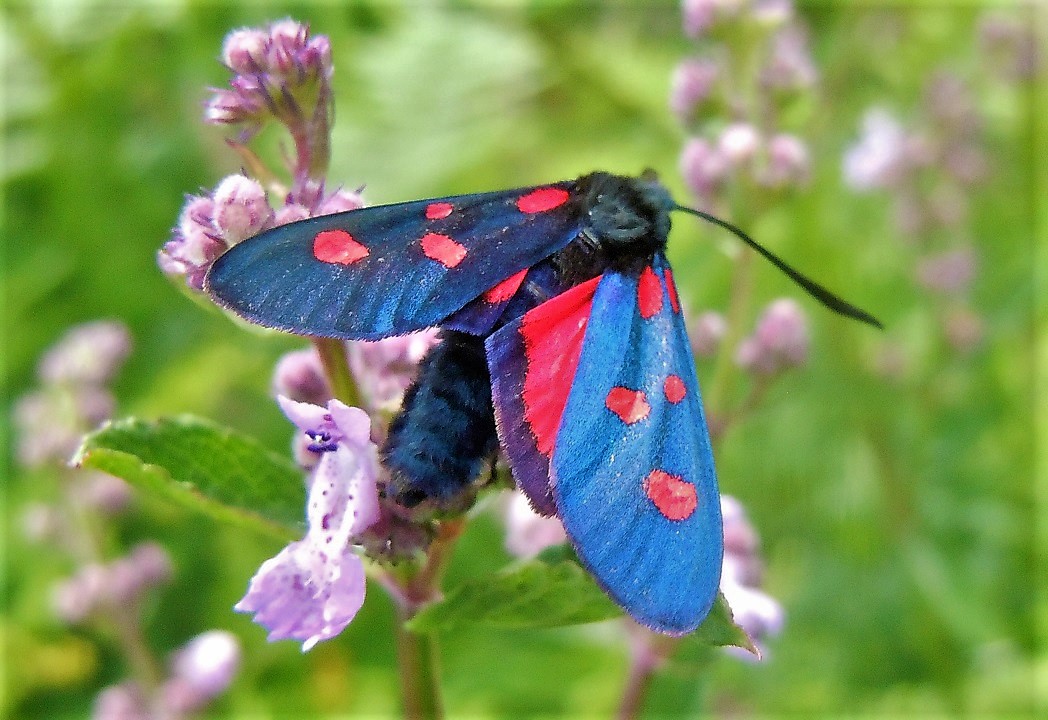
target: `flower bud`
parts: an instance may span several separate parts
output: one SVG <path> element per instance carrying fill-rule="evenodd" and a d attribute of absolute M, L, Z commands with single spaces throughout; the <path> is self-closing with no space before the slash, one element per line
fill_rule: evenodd
<path fill-rule="evenodd" d="M 768 141 L 768 164 L 760 180 L 765 184 L 776 187 L 792 184 L 804 184 L 810 177 L 810 158 L 806 144 L 796 136 L 787 134 L 777 134 Z"/>
<path fill-rule="evenodd" d="M 761 143 L 761 138 L 755 127 L 749 123 L 737 122 L 729 125 L 723 129 L 718 140 L 718 149 L 722 156 L 732 165 L 739 166 L 748 162 L 753 158 Z"/>
<path fill-rule="evenodd" d="M 243 240 L 256 234 L 269 225 L 273 219 L 273 212 L 268 203 L 264 189 L 258 182 L 238 174 L 225 178 L 216 188 L 213 195 L 214 205 L 214 226 L 228 245 L 234 245 Z"/>
<path fill-rule="evenodd" d="M 233 73 L 244 74 L 259 72 L 265 60 L 266 47 L 269 39 L 268 34 L 261 30 L 253 28 L 246 28 L 232 31 L 224 41 L 222 52 L 222 61 Z"/>
<path fill-rule="evenodd" d="M 316 215 L 320 216 L 353 210 L 363 207 L 365 203 L 359 193 L 339 189 L 323 200 L 316 211 Z"/>
<path fill-rule="evenodd" d="M 673 113 L 683 122 L 687 122 L 691 117 L 697 106 L 709 97 L 718 78 L 719 72 L 717 64 L 710 61 L 695 59 L 689 59 L 678 65 L 673 74 L 670 95 L 670 107 Z"/>
<path fill-rule="evenodd" d="M 715 148 L 702 138 L 692 138 L 685 146 L 680 159 L 681 172 L 690 189 L 697 195 L 701 197 L 707 197 L 714 193 L 726 177 L 729 169 L 729 165 L 726 158 Z"/>
<path fill-rule="evenodd" d="M 204 701 L 197 708 L 224 692 L 231 684 L 239 669 L 241 658 L 240 646 L 235 636 L 225 631 L 213 630 L 198 635 L 176 652 L 172 659 L 172 678 L 184 681 L 193 692 Z"/>
<path fill-rule="evenodd" d="M 299 402 L 307 402 L 321 406 L 333 397 L 319 357 L 315 349 L 308 348 L 287 353 L 279 359 L 275 369 L 272 384 L 273 395 L 283 395 Z"/>
<path fill-rule="evenodd" d="M 890 186 L 900 178 L 906 167 L 905 149 L 906 145 L 906 136 L 900 123 L 885 109 L 875 108 L 867 112 L 863 120 L 863 130 L 859 141 L 846 151 L 843 162 L 844 181 L 853 189 L 861 192 Z"/>
<path fill-rule="evenodd" d="M 727 325 L 723 315 L 714 311 L 707 311 L 697 316 L 693 322 L 689 324 L 689 335 L 693 352 L 700 357 L 711 357 L 716 353 L 727 330 Z"/>
<path fill-rule="evenodd" d="M 123 683 L 105 687 L 96 697 L 92 709 L 91 720 L 150 720 L 156 717 L 148 706 L 146 699 L 138 686 L 132 683 Z"/>

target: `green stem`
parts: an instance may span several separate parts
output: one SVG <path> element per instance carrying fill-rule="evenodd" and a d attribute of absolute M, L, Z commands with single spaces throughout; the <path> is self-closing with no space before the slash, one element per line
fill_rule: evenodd
<path fill-rule="evenodd" d="M 404 717 L 413 720 L 443 718 L 443 710 L 438 680 L 439 658 L 436 634 L 418 634 L 406 629 L 405 624 L 412 617 L 414 610 L 407 606 L 398 606 L 397 621 L 395 625 L 395 643 L 404 709 Z"/>
<path fill-rule="evenodd" d="M 397 621 L 395 629 L 395 643 L 405 717 L 413 720 L 444 717 L 439 684 L 439 651 L 436 633 L 418 634 L 407 629 L 406 624 L 422 606 L 440 597 L 440 582 L 455 545 L 465 526 L 464 517 L 439 523 L 436 529 L 437 533 L 428 550 L 425 561 L 416 573 L 400 579 L 391 593 L 397 608 Z"/>
<path fill-rule="evenodd" d="M 679 639 L 659 635 L 643 627 L 636 626 L 631 645 L 630 666 L 622 700 L 616 715 L 617 720 L 632 720 L 639 717 L 653 677 L 668 657 L 672 655 L 679 643 Z"/>
<path fill-rule="evenodd" d="M 727 417 L 727 399 L 730 393 L 735 367 L 734 353 L 744 333 L 744 329 L 749 311 L 752 283 L 753 253 L 743 251 L 737 259 L 731 283 L 731 293 L 726 320 L 727 332 L 722 342 L 709 391 L 706 395 L 709 413 L 720 427 L 719 419 Z"/>
<path fill-rule="evenodd" d="M 348 359 L 344 342 L 336 339 L 314 337 L 312 340 L 319 356 L 334 397 L 352 407 L 361 407 L 360 393 L 355 380 L 348 365 Z"/>

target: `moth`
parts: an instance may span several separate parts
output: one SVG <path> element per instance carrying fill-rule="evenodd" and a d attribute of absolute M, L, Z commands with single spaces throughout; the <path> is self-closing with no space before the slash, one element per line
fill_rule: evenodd
<path fill-rule="evenodd" d="M 217 302 L 251 322 L 296 334 L 370 341 L 438 326 L 443 341 L 425 358 L 381 452 L 392 475 L 390 493 L 405 505 L 449 499 L 472 482 L 500 445 L 517 484 L 540 514 L 558 515 L 579 558 L 607 594 L 637 621 L 662 634 L 681 635 L 696 629 L 708 613 L 717 595 L 723 552 L 722 524 L 713 455 L 680 299 L 665 253 L 673 210 L 691 213 L 732 231 L 833 311 L 876 326 L 880 323 L 795 270 L 732 225 L 706 213 L 678 205 L 652 174 L 632 177 L 596 172 L 575 179 L 532 187 L 382 205 L 313 218 L 270 229 L 231 248 L 212 265 L 205 287 Z"/>

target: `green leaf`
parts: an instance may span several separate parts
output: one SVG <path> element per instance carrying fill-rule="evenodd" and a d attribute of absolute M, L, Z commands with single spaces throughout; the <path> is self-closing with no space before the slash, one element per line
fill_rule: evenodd
<path fill-rule="evenodd" d="M 511 565 L 494 574 L 471 580 L 450 592 L 444 600 L 423 607 L 408 623 L 408 628 L 415 632 L 443 631 L 477 624 L 501 628 L 547 628 L 605 620 L 619 616 L 621 612 L 596 585 L 585 570 L 570 559 L 540 558 Z"/>
<path fill-rule="evenodd" d="M 417 632 L 438 632 L 478 625 L 507 629 L 548 628 L 595 622 L 623 616 L 622 610 L 609 599 L 577 561 L 568 545 L 550 548 L 535 559 L 513 564 L 496 573 L 469 581 L 450 592 L 445 599 L 425 606 L 407 623 L 408 629 Z M 707 619 L 685 640 L 708 646 L 733 645 L 758 654 L 747 634 L 733 622 L 731 612 L 723 596 L 719 595 Z"/>
<path fill-rule="evenodd" d="M 709 614 L 700 626 L 683 640 L 687 642 L 700 644 L 706 646 L 734 646 L 748 651 L 759 658 L 760 654 L 749 635 L 739 626 L 734 622 L 731 610 L 722 594 L 718 593 L 716 600 Z"/>
<path fill-rule="evenodd" d="M 97 469 L 122 478 L 144 492 L 167 499 L 225 522 L 239 525 L 286 540 L 300 537 L 305 500 L 302 472 L 290 460 L 271 452 L 257 440 L 200 418 L 185 415 L 152 421 L 130 418 L 110 422 L 86 437 L 73 462 L 79 466 Z"/>

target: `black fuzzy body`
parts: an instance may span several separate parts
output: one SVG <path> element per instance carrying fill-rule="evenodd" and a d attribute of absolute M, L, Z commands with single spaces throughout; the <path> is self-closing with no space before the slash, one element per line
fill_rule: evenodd
<path fill-rule="evenodd" d="M 401 411 L 392 422 L 383 451 L 384 461 L 392 476 L 389 492 L 402 505 L 413 506 L 426 499 L 448 500 L 465 488 L 478 474 L 484 461 L 494 453 L 498 444 L 491 395 L 490 379 L 485 356 L 483 338 L 444 329 L 441 342 L 430 351 L 421 363 L 418 376 L 406 393 Z"/>
<path fill-rule="evenodd" d="M 418 377 L 406 393 L 401 411 L 392 423 L 382 456 L 391 473 L 390 494 L 400 503 L 411 507 L 426 499 L 447 502 L 467 487 L 499 447 L 491 395 L 491 381 L 482 337 L 445 329 L 440 343 L 423 359 Z M 651 261 L 652 256 L 665 248 L 670 226 L 669 211 L 675 205 L 658 182 L 594 172 L 577 180 L 574 200 L 582 221 L 578 238 L 530 271 L 525 284 L 511 302 L 497 328 L 557 294 L 611 269 L 623 273 L 638 272 Z"/>

